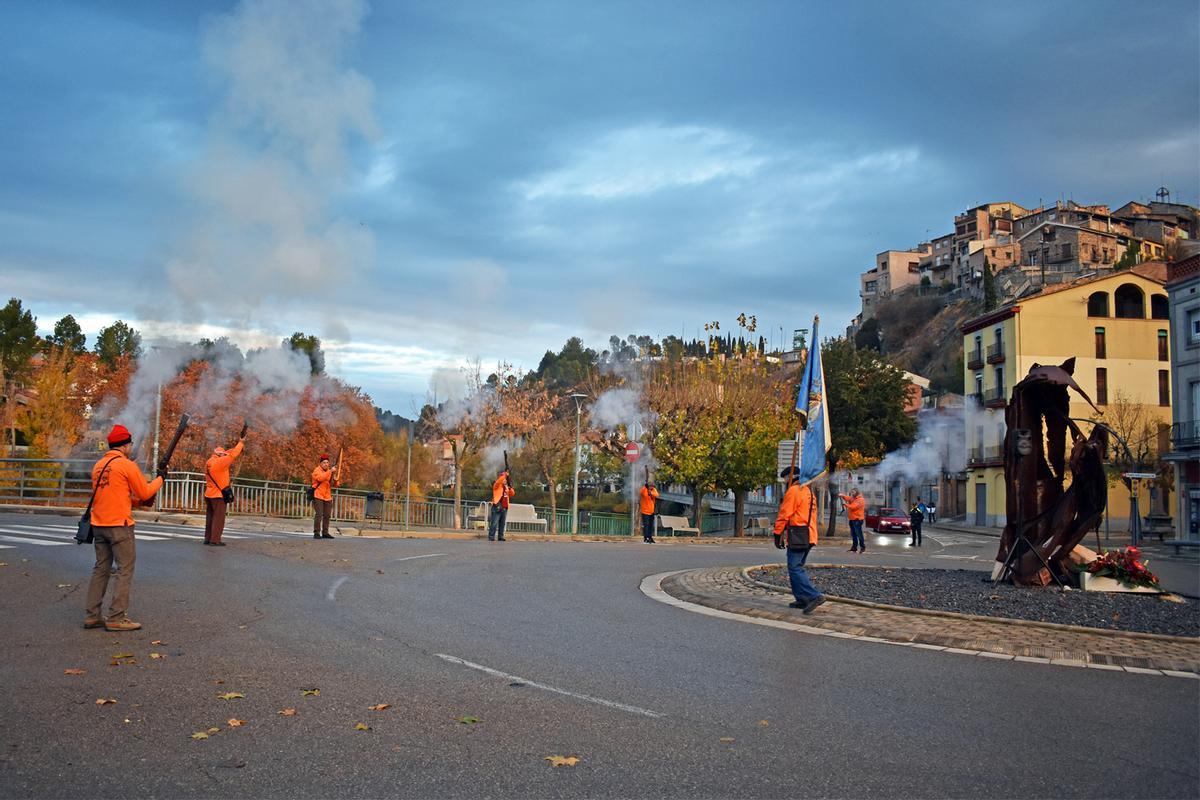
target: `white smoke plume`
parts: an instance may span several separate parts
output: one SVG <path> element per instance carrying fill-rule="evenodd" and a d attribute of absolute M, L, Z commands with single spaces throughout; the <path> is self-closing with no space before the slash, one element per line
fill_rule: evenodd
<path fill-rule="evenodd" d="M 875 467 L 876 474 L 888 484 L 897 480 L 910 487 L 916 487 L 938 481 L 944 472 L 958 473 L 966 470 L 965 433 L 965 422 L 970 412 L 964 407 L 953 407 L 934 412 L 927 412 L 919 415 L 917 435 L 913 443 L 889 454 Z"/>
<path fill-rule="evenodd" d="M 628 465 L 624 468 L 634 477 L 625 482 L 625 494 L 630 503 L 636 502 L 647 468 L 653 473 L 658 465 L 651 448 L 646 442 L 648 432 L 656 418 L 655 414 L 644 406 L 640 389 L 639 375 L 630 375 L 631 385 L 609 389 L 600 395 L 587 411 L 591 426 L 610 432 L 623 428 L 629 441 L 638 441 L 641 445 L 641 456 L 631 469 Z"/>

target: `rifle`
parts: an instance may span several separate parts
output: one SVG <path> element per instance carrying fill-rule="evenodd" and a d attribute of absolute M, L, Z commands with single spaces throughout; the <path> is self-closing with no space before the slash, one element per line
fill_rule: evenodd
<path fill-rule="evenodd" d="M 188 414 L 184 413 L 181 416 L 176 429 L 167 447 L 160 458 L 157 467 L 159 472 L 165 471 L 188 425 L 190 418 Z M 156 497 L 154 497 L 142 502 L 142 507 L 150 507 L 154 505 L 156 501 Z"/>
<path fill-rule="evenodd" d="M 245 440 L 244 439 L 248 432 L 248 423 L 243 419 L 243 424 L 239 435 L 239 439 Z"/>
<path fill-rule="evenodd" d="M 344 447 L 339 447 L 336 467 L 334 477 L 335 482 L 340 483 Z"/>
<path fill-rule="evenodd" d="M 506 488 L 511 488 L 511 474 L 509 468 L 509 463 L 506 449 L 503 453 Z"/>

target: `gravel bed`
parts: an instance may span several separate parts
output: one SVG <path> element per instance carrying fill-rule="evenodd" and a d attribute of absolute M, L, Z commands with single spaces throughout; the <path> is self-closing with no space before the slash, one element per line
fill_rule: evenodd
<path fill-rule="evenodd" d="M 1056 587 L 1032 588 L 982 582 L 988 573 L 967 570 L 901 569 L 862 567 L 810 567 L 810 577 L 820 590 L 835 596 L 920 609 L 955 612 L 966 614 L 1057 623 L 1105 629 L 1185 636 L 1200 636 L 1200 604 L 1194 601 L 1172 602 L 1156 595 L 1073 591 L 1063 592 Z M 753 578 L 788 590 L 788 578 L 784 567 L 775 566 L 751 571 Z"/>

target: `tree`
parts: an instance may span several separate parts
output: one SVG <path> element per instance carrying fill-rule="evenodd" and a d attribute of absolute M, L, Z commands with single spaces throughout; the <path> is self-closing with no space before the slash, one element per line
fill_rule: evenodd
<path fill-rule="evenodd" d="M 24 309 L 20 300 L 12 297 L 0 312 L 0 366 L 9 381 L 17 381 L 25 371 L 38 346 L 36 319 L 29 310 Z"/>
<path fill-rule="evenodd" d="M 856 348 L 848 339 L 839 338 L 825 341 L 822 352 L 831 429 L 831 444 L 827 464 L 831 476 L 837 472 L 852 451 L 870 460 L 877 460 L 887 453 L 913 441 L 916 433 L 916 422 L 903 412 L 912 386 L 901 370 L 882 360 L 877 354 Z M 837 487 L 831 479 L 829 486 L 830 515 L 827 536 L 835 531 Z"/>
<path fill-rule="evenodd" d="M 17 412 L 17 424 L 24 432 L 30 445 L 30 456 L 46 458 L 65 458 L 82 438 L 86 423 L 81 402 L 75 390 L 73 356 L 68 350 L 53 348 L 32 376 L 30 401 Z"/>
<path fill-rule="evenodd" d="M 992 311 L 998 306 L 998 294 L 994 276 L 989 261 L 985 256 L 983 264 L 983 295 L 984 311 Z"/>
<path fill-rule="evenodd" d="M 1126 250 L 1114 264 L 1113 269 L 1117 271 L 1128 269 L 1138 264 L 1140 256 L 1139 248 L 1139 244 L 1137 240 L 1131 240 Z"/>
<path fill-rule="evenodd" d="M 881 346 L 880 326 L 879 322 L 874 316 L 864 321 L 855 335 L 855 346 L 861 349 L 869 349 L 879 353 Z"/>
<path fill-rule="evenodd" d="M 522 460 L 534 468 L 543 482 L 547 485 L 551 512 L 549 526 L 549 533 L 557 533 L 557 484 L 570 478 L 574 462 L 575 431 L 573 422 L 563 417 L 555 417 L 530 433 L 525 440 L 520 455 Z"/>
<path fill-rule="evenodd" d="M 47 344 L 60 349 L 73 356 L 81 355 L 86 351 L 86 337 L 73 315 L 68 314 L 57 321 L 54 326 L 52 335 L 46 339 Z"/>
<path fill-rule="evenodd" d="M 101 329 L 98 334 L 93 348 L 95 353 L 104 364 L 110 368 L 115 367 L 122 358 L 138 358 L 141 353 L 141 334 L 123 321 L 119 320 L 111 325 Z"/>
<path fill-rule="evenodd" d="M 309 358 L 311 374 L 316 375 L 324 374 L 325 366 L 325 359 L 320 340 L 316 335 L 307 335 L 302 332 L 294 332 L 291 336 L 281 342 L 283 347 L 298 352 L 302 352 Z"/>

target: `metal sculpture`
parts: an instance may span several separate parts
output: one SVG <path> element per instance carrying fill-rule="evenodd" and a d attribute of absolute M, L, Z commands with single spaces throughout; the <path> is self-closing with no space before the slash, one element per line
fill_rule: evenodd
<path fill-rule="evenodd" d="M 1053 581 L 1065 585 L 1072 574 L 1069 555 L 1091 529 L 1096 527 L 1106 508 L 1107 484 L 1104 465 L 1109 433 L 1099 424 L 1086 437 L 1070 416 L 1070 391 L 1075 391 L 1095 409 L 1095 405 L 1073 378 L 1074 357 L 1057 366 L 1032 365 L 1026 377 L 1016 385 L 1006 411 L 1005 464 L 1007 519 L 997 555 L 996 581 L 1010 578 L 1014 584 L 1044 586 Z M 1068 432 L 1072 440 L 1069 455 L 1067 449 Z"/>

